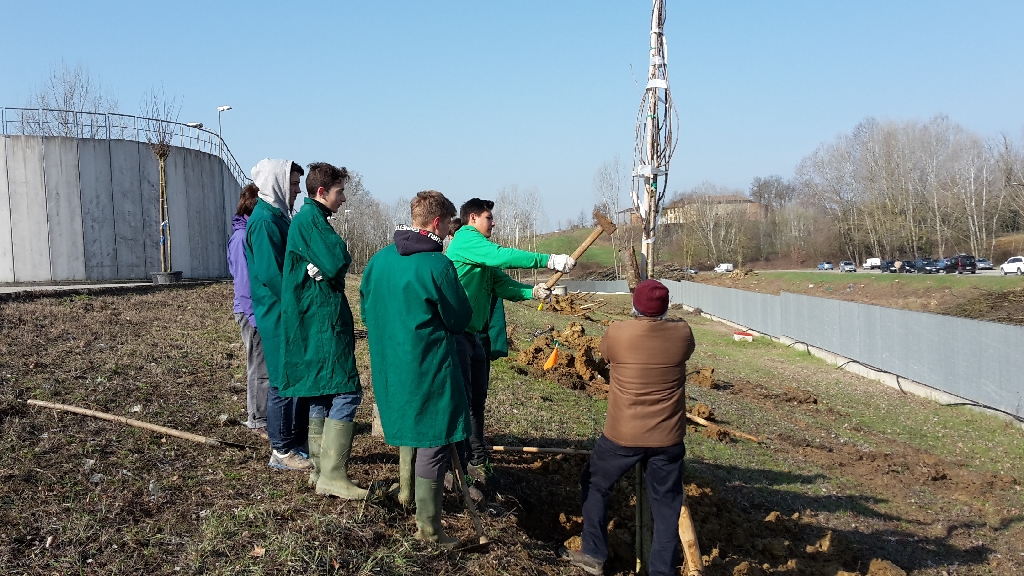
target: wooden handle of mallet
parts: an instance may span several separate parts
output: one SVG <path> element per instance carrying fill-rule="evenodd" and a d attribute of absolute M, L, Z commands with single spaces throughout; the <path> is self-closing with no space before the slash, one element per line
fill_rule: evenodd
<path fill-rule="evenodd" d="M 603 215 L 595 211 L 593 215 L 598 224 L 588 237 L 570 256 L 574 260 L 578 260 L 581 255 L 604 233 L 611 234 L 616 231 L 616 225 Z M 549 290 L 565 275 L 561 272 L 555 272 L 545 284 Z"/>
<path fill-rule="evenodd" d="M 703 564 L 702 557 L 697 540 L 694 526 L 687 502 L 684 493 L 683 503 L 678 523 L 678 530 L 683 551 L 687 566 L 687 576 L 703 576 Z"/>
<path fill-rule="evenodd" d="M 461 463 L 456 448 L 452 445 L 451 452 L 451 458 L 453 466 L 453 472 L 461 488 L 465 504 L 470 513 L 480 544 L 485 544 L 489 542 L 488 538 L 484 535 L 482 525 L 470 495 L 468 486 L 465 481 L 463 473 L 461 469 Z"/>

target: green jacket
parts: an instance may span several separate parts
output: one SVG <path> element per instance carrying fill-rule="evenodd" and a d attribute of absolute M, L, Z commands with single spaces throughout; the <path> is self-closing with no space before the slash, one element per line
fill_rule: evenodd
<path fill-rule="evenodd" d="M 284 379 L 278 390 L 283 397 L 305 397 L 362 392 L 354 354 L 355 343 L 353 318 L 345 292 L 345 276 L 352 261 L 344 241 L 327 221 L 330 211 L 307 197 L 302 207 L 292 220 L 284 263 L 284 277 L 282 283 L 282 321 L 285 337 Z M 307 266 L 310 262 L 319 269 L 322 279 L 316 280 L 308 275 Z"/>
<path fill-rule="evenodd" d="M 289 224 L 282 212 L 261 198 L 257 202 L 246 226 L 245 255 L 249 274 L 252 303 L 261 339 L 270 385 L 278 388 L 282 382 L 284 339 L 281 323 L 281 295 L 282 269 L 289 228 Z"/>
<path fill-rule="evenodd" d="M 440 252 L 440 238 L 435 251 L 433 246 L 422 247 L 423 238 L 403 238 L 401 230 L 395 233 L 397 244 L 392 244 L 378 252 L 370 259 L 363 273 L 360 290 L 361 316 L 368 330 L 373 389 L 387 443 L 396 446 L 437 447 L 466 439 L 470 430 L 470 411 L 456 352 L 456 335 L 462 333 L 472 317 L 472 310 L 451 261 Z M 408 249 L 413 240 L 422 244 L 419 248 Z"/>
<path fill-rule="evenodd" d="M 515 268 L 528 269 L 546 267 L 550 255 L 502 247 L 491 241 L 472 226 L 467 225 L 458 230 L 449 245 L 446 253 L 453 263 L 473 309 L 473 317 L 466 331 L 475 334 L 481 332 L 486 326 L 491 313 L 492 297 L 496 297 L 516 302 L 532 298 L 532 286 L 515 281 L 500 269 Z"/>

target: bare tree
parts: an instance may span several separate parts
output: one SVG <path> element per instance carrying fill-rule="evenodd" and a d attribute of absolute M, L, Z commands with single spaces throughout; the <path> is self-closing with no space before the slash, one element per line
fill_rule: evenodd
<path fill-rule="evenodd" d="M 146 138 L 150 148 L 158 160 L 159 166 L 159 227 L 161 255 L 161 272 L 167 273 L 173 270 L 171 251 L 171 231 L 167 199 L 166 180 L 166 161 L 172 150 L 171 142 L 175 134 L 180 106 L 176 106 L 176 98 L 168 98 L 162 86 L 152 88 L 143 95 L 140 104 L 140 113 Z"/>
<path fill-rule="evenodd" d="M 597 170 L 594 176 L 594 191 L 596 204 L 595 208 L 599 211 L 615 221 L 620 208 L 620 204 L 627 179 L 625 170 L 617 156 L 611 160 L 605 161 Z M 619 255 L 616 243 L 616 233 L 610 236 L 612 246 L 613 262 L 616 277 L 620 276 Z"/>
<path fill-rule="evenodd" d="M 118 113 L 118 100 L 105 90 L 99 80 L 93 78 L 87 69 L 80 63 L 72 67 L 62 61 L 60 65 L 51 69 L 47 77 L 27 101 L 26 107 L 36 109 L 21 114 L 20 133 L 46 136 L 97 137 L 101 135 L 105 126 L 102 116 L 107 113 Z"/>

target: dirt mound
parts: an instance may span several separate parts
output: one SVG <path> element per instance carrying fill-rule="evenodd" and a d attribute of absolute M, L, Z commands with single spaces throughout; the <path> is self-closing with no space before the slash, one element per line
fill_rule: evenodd
<path fill-rule="evenodd" d="M 722 387 L 714 380 L 714 367 L 699 367 L 687 375 L 687 384 L 689 384 L 708 389 L 716 389 Z"/>
<path fill-rule="evenodd" d="M 531 346 L 521 351 L 517 358 L 517 362 L 528 369 L 534 376 L 552 381 L 576 390 L 585 390 L 593 396 L 602 396 L 607 394 L 608 364 L 600 355 L 599 349 L 601 338 L 587 335 L 581 323 L 572 322 L 563 330 L 537 336 Z M 557 362 L 550 368 L 544 371 L 544 366 L 557 345 L 558 353 Z"/>
<path fill-rule="evenodd" d="M 817 398 L 809 392 L 805 390 L 801 390 L 787 386 L 783 392 L 778 398 L 783 401 L 798 404 L 817 404 L 818 402 Z"/>
<path fill-rule="evenodd" d="M 704 403 L 697 403 L 693 408 L 687 411 L 696 416 L 702 418 L 706 420 L 714 420 L 714 413 L 711 407 Z"/>
<path fill-rule="evenodd" d="M 873 559 L 869 565 L 868 576 L 906 576 L 906 572 L 895 565 L 890 561 L 878 559 Z"/>
<path fill-rule="evenodd" d="M 595 299 L 595 293 L 581 293 L 569 293 L 564 296 L 556 295 L 552 295 L 551 301 L 543 305 L 543 309 L 556 312 L 562 315 L 580 317 L 589 320 L 593 320 L 590 314 L 603 306 L 607 303 L 602 299 Z"/>
<path fill-rule="evenodd" d="M 1016 325 L 1024 325 L 1024 287 L 1000 292 L 983 292 L 958 303 L 940 312 L 948 315 L 972 319 Z"/>

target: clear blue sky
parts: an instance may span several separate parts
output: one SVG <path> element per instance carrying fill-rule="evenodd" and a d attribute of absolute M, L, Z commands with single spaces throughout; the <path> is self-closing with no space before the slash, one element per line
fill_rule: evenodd
<path fill-rule="evenodd" d="M 537 186 L 552 225 L 593 206 L 592 176 L 599 165 L 617 154 L 627 166 L 632 158 L 634 122 L 640 95 L 632 77 L 645 84 L 650 1 L 374 2 L 67 2 L 2 0 L 0 44 L 0 105 L 21 106 L 53 65 L 82 63 L 119 98 L 122 112 L 137 113 L 140 94 L 160 82 L 183 103 L 181 119 L 216 126 L 216 106 L 234 106 L 223 117 L 225 139 L 246 170 L 262 157 L 331 161 L 361 172 L 369 189 L 380 198 L 391 199 L 436 187 L 458 203 L 472 196 L 493 197 L 503 185 Z M 1020 135 L 1024 123 L 1023 2 L 949 1 L 668 1 L 669 74 L 680 117 L 680 144 L 671 166 L 669 190 L 685 189 L 705 180 L 746 190 L 753 176 L 789 175 L 802 157 L 866 117 L 924 120 L 940 112 L 985 136 Z"/>

